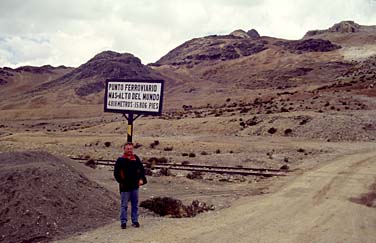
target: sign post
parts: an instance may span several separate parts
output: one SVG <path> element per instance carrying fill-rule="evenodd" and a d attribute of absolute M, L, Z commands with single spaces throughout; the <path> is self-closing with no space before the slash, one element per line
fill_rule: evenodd
<path fill-rule="evenodd" d="M 128 115 L 128 119 L 126 120 L 128 120 L 127 135 L 127 142 L 132 142 L 133 128 L 133 113 L 129 113 Z"/>
<path fill-rule="evenodd" d="M 160 115 L 162 111 L 164 82 L 163 80 L 148 80 L 126 79 L 108 79 L 106 82 L 104 102 L 104 112 L 122 113 L 128 121 L 127 134 L 127 142 L 132 142 L 133 128 L 133 122 L 142 115 Z"/>

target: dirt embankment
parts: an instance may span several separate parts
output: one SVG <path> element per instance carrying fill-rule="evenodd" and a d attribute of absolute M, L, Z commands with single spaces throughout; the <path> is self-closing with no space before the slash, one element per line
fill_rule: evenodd
<path fill-rule="evenodd" d="M 0 154 L 0 242 L 45 242 L 100 226 L 110 222 L 118 216 L 118 201 L 115 194 L 93 182 L 67 164 L 64 160 L 45 152 L 9 152 Z"/>

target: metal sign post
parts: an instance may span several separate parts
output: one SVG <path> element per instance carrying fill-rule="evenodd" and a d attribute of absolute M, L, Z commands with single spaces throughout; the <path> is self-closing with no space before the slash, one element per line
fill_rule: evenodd
<path fill-rule="evenodd" d="M 127 141 L 128 143 L 132 143 L 133 128 L 133 124 L 134 120 L 135 120 L 142 115 L 139 114 L 134 117 L 134 114 L 132 113 L 128 113 L 128 115 L 125 113 L 123 113 L 123 116 L 127 119 L 128 123 L 127 130 Z"/>
<path fill-rule="evenodd" d="M 133 130 L 133 122 L 142 115 L 160 115 L 162 111 L 164 82 L 163 80 L 140 80 L 110 79 L 106 81 L 104 104 L 104 112 L 122 113 L 124 117 L 128 120 L 127 133 L 127 142 L 132 142 Z"/>
<path fill-rule="evenodd" d="M 128 143 L 132 143 L 133 127 L 133 113 L 129 113 L 128 116 L 128 120 L 127 135 L 127 141 Z"/>

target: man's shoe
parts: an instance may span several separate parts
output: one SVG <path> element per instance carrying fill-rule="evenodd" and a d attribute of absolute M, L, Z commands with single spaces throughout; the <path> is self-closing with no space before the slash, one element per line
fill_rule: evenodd
<path fill-rule="evenodd" d="M 137 222 L 133 222 L 135 223 L 132 223 L 132 226 L 136 228 L 139 228 L 140 226 L 141 225 Z"/>
<path fill-rule="evenodd" d="M 121 225 L 121 229 L 126 229 L 126 223 L 122 223 Z"/>

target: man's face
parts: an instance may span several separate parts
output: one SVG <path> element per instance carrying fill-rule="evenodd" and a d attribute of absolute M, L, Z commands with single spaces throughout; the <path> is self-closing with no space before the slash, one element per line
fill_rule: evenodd
<path fill-rule="evenodd" d="M 128 154 L 133 154 L 133 145 L 129 144 L 127 144 L 126 146 L 125 144 L 124 151 L 127 155 Z"/>

